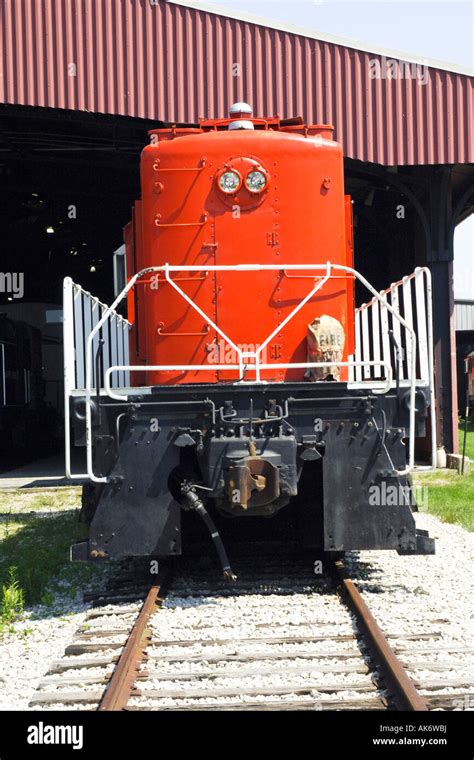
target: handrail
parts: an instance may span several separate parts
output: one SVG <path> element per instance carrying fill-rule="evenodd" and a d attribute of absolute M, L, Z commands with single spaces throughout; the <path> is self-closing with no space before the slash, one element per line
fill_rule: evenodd
<path fill-rule="evenodd" d="M 251 264 L 198 266 L 194 265 L 173 265 L 165 264 L 142 269 L 134 275 L 125 286 L 88 336 L 86 358 L 86 424 L 87 470 L 89 478 L 94 482 L 101 483 L 108 482 L 108 477 L 98 477 L 93 473 L 92 450 L 91 404 L 92 392 L 92 348 L 94 337 L 104 322 L 139 279 L 152 272 L 164 272 L 167 281 L 189 304 L 197 312 L 222 336 L 237 353 L 239 360 L 238 366 L 242 376 L 248 363 L 244 363 L 244 358 L 255 358 L 254 370 L 257 378 L 256 382 L 260 382 L 260 370 L 279 366 L 277 365 L 261 365 L 259 358 L 262 350 L 275 335 L 329 279 L 332 271 L 345 272 L 355 276 L 405 329 L 410 339 L 411 376 L 410 385 L 409 432 L 409 455 L 407 467 L 396 472 L 400 475 L 407 475 L 414 468 L 415 424 L 416 336 L 413 329 L 388 302 L 386 297 L 377 292 L 364 276 L 352 267 L 328 262 L 324 264 Z M 265 341 L 254 351 L 243 352 L 213 321 L 170 277 L 170 272 L 201 272 L 205 269 L 206 271 L 225 272 L 292 271 L 322 271 L 326 273 L 303 300 Z M 313 363 L 279 365 L 290 367 L 305 367 L 326 366 L 327 362 Z M 106 371 L 107 380 L 112 371 L 126 369 L 133 372 L 134 366 L 118 365 Z M 357 363 L 331 361 L 328 366 L 342 365 L 356 366 Z M 208 369 L 208 365 L 192 365 L 192 369 L 196 370 L 204 367 Z M 142 366 L 135 368 L 145 372 L 150 368 Z M 231 365 L 224 365 L 226 369 L 232 369 Z M 120 396 L 120 400 L 126 400 L 127 396 Z M 361 362 L 363 367 L 371 363 Z M 385 363 L 378 361 L 379 366 Z M 108 384 L 109 396 L 111 390 Z"/>
<path fill-rule="evenodd" d="M 128 358 L 128 339 L 125 334 L 131 326 L 130 322 L 73 281 L 70 277 L 65 277 L 63 284 L 63 340 L 64 362 L 64 398 L 65 438 L 65 470 L 67 477 L 73 480 L 88 478 L 88 473 L 72 473 L 71 460 L 71 425 L 69 411 L 69 402 L 72 392 L 80 382 L 78 378 L 82 376 L 87 364 L 90 348 L 76 344 L 76 338 L 79 332 L 77 324 L 79 320 L 82 328 L 82 321 L 87 315 L 87 324 L 93 328 L 93 321 L 100 314 L 105 315 L 105 319 L 101 321 L 101 326 L 111 316 L 111 323 L 106 332 L 106 362 L 103 368 L 108 369 L 109 364 L 119 359 Z M 122 378 L 125 385 L 126 376 Z"/>
<path fill-rule="evenodd" d="M 362 366 L 368 365 L 373 366 L 381 364 L 387 371 L 386 381 L 374 381 L 371 387 L 379 389 L 378 393 L 385 393 L 390 389 L 393 378 L 393 372 L 391 366 L 382 361 L 357 362 L 347 361 L 327 361 L 325 362 L 303 362 L 285 363 L 245 364 L 245 371 L 256 371 L 258 366 L 260 370 L 287 369 L 301 369 L 330 367 L 339 366 L 343 367 Z M 111 387 L 109 378 L 113 372 L 126 370 L 147 372 L 152 371 L 202 371 L 209 370 L 209 364 L 199 365 L 195 364 L 183 365 L 117 365 L 106 370 L 104 377 L 104 390 L 111 399 L 123 401 L 129 398 L 124 394 L 116 394 Z M 228 371 L 235 372 L 241 370 L 238 364 L 228 364 L 220 365 L 212 364 L 213 371 Z M 235 384 L 243 384 L 241 380 Z"/>
<path fill-rule="evenodd" d="M 417 325 L 419 348 L 420 379 L 428 385 L 430 395 L 431 445 L 431 467 L 436 468 L 436 416 L 434 390 L 433 322 L 432 317 L 432 281 L 431 272 L 428 267 L 417 267 L 413 273 L 402 278 L 380 292 L 381 297 L 390 297 L 391 304 L 399 313 L 403 302 L 403 313 L 410 326 Z M 355 309 L 356 327 L 356 355 L 377 359 L 380 355 L 381 322 L 384 316 L 376 299 L 372 298 L 368 303 L 364 303 Z M 382 356 L 389 352 L 388 333 L 384 334 L 386 345 L 382 342 Z M 410 361 L 410 347 L 407 343 L 407 369 Z M 400 335 L 394 323 L 395 338 L 400 341 Z M 369 321 L 372 325 L 372 333 L 369 332 Z M 413 301 L 416 305 L 416 314 L 413 308 Z M 402 370 L 401 379 L 403 378 L 403 366 Z"/>

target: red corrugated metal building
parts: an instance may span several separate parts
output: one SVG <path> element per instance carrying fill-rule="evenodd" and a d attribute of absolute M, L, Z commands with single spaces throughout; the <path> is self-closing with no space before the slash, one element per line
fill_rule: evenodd
<path fill-rule="evenodd" d="M 0 170 L 28 182 L 41 183 L 47 160 L 58 176 L 56 187 L 67 197 L 68 187 L 103 199 L 123 190 L 133 197 L 129 180 L 106 178 L 107 172 L 124 172 L 140 133 L 143 144 L 148 126 L 157 122 L 192 123 L 200 116 L 217 117 L 226 115 L 229 104 L 240 99 L 251 103 L 255 114 L 301 115 L 308 122 L 332 123 L 346 155 L 346 184 L 354 199 L 356 226 L 356 255 L 374 280 L 407 273 L 414 265 L 428 262 L 432 269 L 435 289 L 435 329 L 440 438 L 450 449 L 456 448 L 454 334 L 452 285 L 453 235 L 455 225 L 473 209 L 473 73 L 460 67 L 346 40 L 186 0 L 0 0 L 0 105 Z M 406 224 L 394 226 L 392 209 L 402 201 L 407 207 Z M 102 166 L 102 179 L 90 170 Z"/>
<path fill-rule="evenodd" d="M 2 0 L 0 7 L 0 101 L 6 103 L 90 111 L 177 122 L 195 122 L 199 116 L 217 117 L 225 114 L 230 103 L 242 99 L 252 103 L 255 114 L 299 114 L 309 123 L 332 123 L 348 157 L 386 165 L 463 163 L 474 162 L 473 97 L 473 78 L 460 67 L 410 57 L 398 52 L 363 49 L 355 44 L 283 25 L 251 21 L 249 16 L 227 12 L 225 16 L 200 3 L 135 0 Z M 387 58 L 420 68 L 418 78 L 388 78 Z M 371 78 L 376 67 L 372 61 L 378 60 L 387 77 Z"/>

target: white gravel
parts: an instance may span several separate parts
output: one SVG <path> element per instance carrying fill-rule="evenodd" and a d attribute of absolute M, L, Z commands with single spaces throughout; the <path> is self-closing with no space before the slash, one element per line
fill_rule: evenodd
<path fill-rule="evenodd" d="M 0 710 L 28 710 L 28 704 L 39 684 L 53 662 L 63 658 L 66 647 L 73 642 L 77 630 L 85 623 L 87 612 L 91 606 L 82 602 L 84 592 L 92 589 L 97 590 L 102 587 L 107 573 L 106 568 L 104 574 L 94 578 L 91 585 L 74 583 L 75 599 L 70 598 L 73 590 L 72 584 L 64 580 L 58 580 L 53 588 L 46 589 L 51 596 L 51 601 L 47 606 L 43 604 L 34 605 L 26 610 L 21 620 L 14 623 L 14 632 L 5 634 L 0 640 Z M 105 653 L 92 653 L 83 658 L 90 659 L 97 655 L 102 658 Z"/>
<path fill-rule="evenodd" d="M 358 580 L 358 586 L 369 607 L 385 633 L 400 634 L 418 631 L 438 633 L 437 638 L 408 642 L 391 638 L 391 644 L 411 651 L 399 655 L 415 681 L 474 681 L 473 655 L 474 651 L 474 604 L 471 581 L 474 555 L 474 535 L 455 525 L 444 523 L 431 515 L 421 513 L 416 515 L 417 527 L 427 530 L 436 540 L 436 554 L 432 556 L 400 556 L 393 552 L 360 552 L 357 560 L 351 563 L 351 575 Z M 474 688 L 447 688 L 436 693 L 468 692 L 473 695 L 467 701 L 467 709 L 474 709 Z M 453 666 L 448 671 L 430 670 L 429 665 L 443 661 Z M 410 668 L 410 663 L 425 664 L 425 669 Z M 435 650 L 429 653 L 416 654 L 416 650 Z M 470 650 L 465 652 L 452 651 L 463 648 Z"/>
<path fill-rule="evenodd" d="M 40 680 L 52 662 L 61 658 L 66 647 L 70 644 L 77 629 L 84 621 L 88 606 L 81 603 L 71 603 L 70 598 L 61 605 L 61 597 L 56 597 L 53 606 L 46 608 L 42 605 L 38 605 L 28 610 L 24 621 L 15 623 L 15 633 L 6 635 L 0 642 L 0 710 L 25 710 Z"/>

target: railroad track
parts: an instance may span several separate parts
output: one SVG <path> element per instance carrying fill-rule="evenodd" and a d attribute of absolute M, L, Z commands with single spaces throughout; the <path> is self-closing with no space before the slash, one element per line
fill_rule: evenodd
<path fill-rule="evenodd" d="M 444 650 L 441 632 L 427 631 L 422 621 L 419 632 L 401 635 L 389 630 L 384 633 L 374 619 L 342 562 L 331 564 L 323 574 L 315 577 L 312 567 L 300 559 L 270 559 L 263 554 L 258 559 L 242 556 L 236 584 L 222 584 L 214 575 L 184 565 L 174 573 L 166 566 L 151 586 L 149 577 L 137 581 L 136 569 L 127 570 L 112 581 L 105 594 L 92 596 L 93 605 L 74 643 L 67 648 L 64 658 L 53 664 L 30 703 L 31 708 L 106 710 L 315 710 L 322 709 L 380 710 L 395 709 L 414 710 L 449 709 L 474 695 L 474 684 L 468 677 L 452 679 L 450 672 L 455 669 L 456 646 Z M 438 693 L 448 687 L 453 693 Z M 441 651 L 448 659 L 438 659 Z"/>

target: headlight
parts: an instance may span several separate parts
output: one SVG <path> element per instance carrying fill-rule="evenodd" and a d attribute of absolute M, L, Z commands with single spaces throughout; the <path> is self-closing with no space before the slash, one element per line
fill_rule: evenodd
<path fill-rule="evenodd" d="M 264 173 L 258 170 L 254 170 L 249 173 L 246 178 L 245 183 L 248 190 L 253 193 L 258 193 L 262 191 L 265 187 L 267 183 L 266 177 Z"/>
<path fill-rule="evenodd" d="M 229 194 L 235 193 L 239 189 L 241 185 L 241 177 L 237 172 L 233 171 L 226 171 L 221 174 L 219 181 L 219 186 L 222 192 Z"/>

